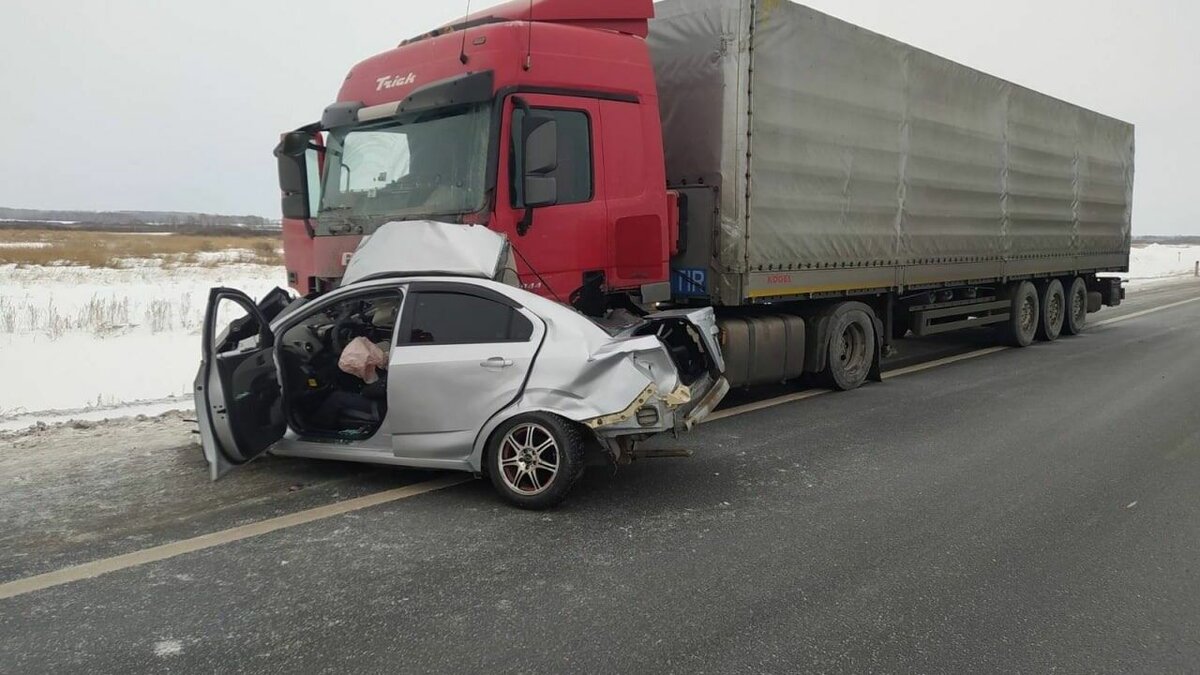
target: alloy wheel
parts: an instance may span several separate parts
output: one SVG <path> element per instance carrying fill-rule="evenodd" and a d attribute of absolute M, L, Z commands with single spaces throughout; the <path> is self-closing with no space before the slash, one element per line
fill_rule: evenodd
<path fill-rule="evenodd" d="M 558 472 L 560 459 L 558 445 L 552 433 L 540 424 L 525 422 L 508 431 L 501 442 L 499 450 L 499 466 L 504 483 L 515 492 L 525 495 L 536 495 L 546 490 L 553 482 Z"/>

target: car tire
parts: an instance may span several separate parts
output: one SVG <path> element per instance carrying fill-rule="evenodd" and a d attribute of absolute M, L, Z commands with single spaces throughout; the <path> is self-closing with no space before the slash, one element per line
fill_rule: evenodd
<path fill-rule="evenodd" d="M 870 308 L 861 303 L 849 302 L 836 307 L 831 316 L 828 335 L 827 360 L 824 376 L 829 385 L 837 390 L 846 391 L 856 389 L 866 381 L 874 362 L 876 346 L 875 324 Z"/>
<path fill-rule="evenodd" d="M 1031 282 L 1023 281 L 1012 284 L 1009 297 L 1011 301 L 1010 310 L 1010 317 L 1005 327 L 1005 340 L 1010 346 L 1022 348 L 1029 346 L 1035 339 L 1038 329 L 1040 314 L 1039 300 L 1037 290 Z"/>
<path fill-rule="evenodd" d="M 1088 293 L 1086 284 L 1082 277 L 1076 277 L 1070 280 L 1065 297 L 1065 311 L 1062 332 L 1067 335 L 1079 335 L 1084 331 L 1087 319 Z"/>
<path fill-rule="evenodd" d="M 487 472 L 494 487 L 504 499 L 521 508 L 536 510 L 551 508 L 562 502 L 583 473 L 585 465 L 583 432 L 577 424 L 553 414 L 537 412 L 518 415 L 502 424 L 493 434 L 489 442 L 486 455 Z"/>
<path fill-rule="evenodd" d="M 1048 342 L 1056 340 L 1062 332 L 1066 310 L 1065 294 L 1061 282 L 1056 279 L 1052 279 L 1041 288 L 1040 303 L 1040 317 L 1037 334 L 1037 339 Z"/>

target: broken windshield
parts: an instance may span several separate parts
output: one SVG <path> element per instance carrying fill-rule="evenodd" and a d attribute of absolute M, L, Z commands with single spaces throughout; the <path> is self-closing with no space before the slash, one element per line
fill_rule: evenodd
<path fill-rule="evenodd" d="M 487 105 L 482 105 L 450 112 L 435 112 L 412 121 L 333 130 L 328 136 L 318 217 L 325 229 L 335 233 L 373 221 L 470 213 L 483 208 L 490 122 Z"/>

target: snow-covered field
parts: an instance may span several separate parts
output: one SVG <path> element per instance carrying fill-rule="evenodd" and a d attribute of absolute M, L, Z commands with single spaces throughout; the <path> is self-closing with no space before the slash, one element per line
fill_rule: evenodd
<path fill-rule="evenodd" d="M 41 421 L 94 420 L 123 415 L 150 414 L 191 407 L 191 386 L 199 356 L 199 332 L 209 288 L 222 285 L 242 289 L 257 298 L 285 281 L 282 267 L 245 263 L 244 251 L 215 251 L 193 265 L 163 265 L 161 261 L 134 261 L 120 268 L 54 267 L 0 265 L 0 396 L 0 431 L 24 428 Z M 1131 288 L 1165 282 L 1191 274 L 1200 255 L 1200 246 L 1155 245 L 1133 249 L 1129 278 Z"/>
<path fill-rule="evenodd" d="M 1130 280 L 1131 287 L 1167 280 L 1179 277 L 1193 275 L 1197 261 L 1200 261 L 1200 246 L 1151 244 L 1153 245 L 1132 248 L 1129 274 L 1121 276 Z"/>
<path fill-rule="evenodd" d="M 190 389 L 199 359 L 199 332 L 209 288 L 220 285 L 242 289 L 256 298 L 286 281 L 281 267 L 240 263 L 167 267 L 151 264 L 112 269 L 0 265 L 0 389 L 0 429 L 18 428 L 55 417 L 96 418 L 107 416 L 106 409 L 121 408 L 121 414 L 154 413 L 167 409 L 190 407 Z"/>

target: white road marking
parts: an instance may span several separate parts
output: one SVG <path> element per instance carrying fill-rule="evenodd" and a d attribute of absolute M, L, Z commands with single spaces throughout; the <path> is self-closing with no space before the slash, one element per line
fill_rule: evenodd
<path fill-rule="evenodd" d="M 1200 297 L 1196 297 L 1156 307 L 1101 321 L 1091 325 L 1096 327 L 1118 323 L 1149 314 L 1199 301 Z"/>
<path fill-rule="evenodd" d="M 182 641 L 177 640 L 165 640 L 156 642 L 153 646 L 154 655 L 161 658 L 176 656 L 182 653 L 183 649 Z"/>
<path fill-rule="evenodd" d="M 454 475 L 323 506 L 163 545 L 61 569 L 47 573 L 0 584 L 0 599 L 5 599 L 64 584 L 134 567 L 308 523 L 458 485 L 474 479 L 464 475 Z M 815 389 L 734 407 L 711 414 L 703 423 L 716 421 L 830 393 L 828 389 Z M 930 369 L 1011 349 L 1003 346 L 996 346 L 891 371 L 885 372 L 882 378 L 887 379 Z M 1091 324 L 1096 327 L 1112 324 L 1199 301 L 1199 296 Z"/>
<path fill-rule="evenodd" d="M 794 393 L 783 396 L 724 409 L 711 414 L 703 420 L 702 424 L 720 420 L 785 404 L 812 398 L 833 392 L 832 390 L 824 389 L 817 389 Z"/>
<path fill-rule="evenodd" d="M 707 423 L 762 410 L 831 393 L 829 389 L 816 389 L 786 395 L 729 408 L 715 412 L 702 422 Z M 974 351 L 884 372 L 882 376 L 885 380 L 931 369 L 1012 349 L 1007 346 L 993 346 Z M 1199 301 L 1200 296 L 1183 300 L 1094 323 L 1087 325 L 1093 328 L 1109 325 Z"/>
<path fill-rule="evenodd" d="M 926 370 L 1007 350 L 1012 348 L 1005 346 L 995 346 L 918 364 L 885 372 L 881 375 L 884 380 Z"/>
<path fill-rule="evenodd" d="M 718 411 L 705 418 L 702 423 L 712 422 L 766 409 L 789 403 L 800 401 L 831 393 L 835 390 L 827 389 L 813 389 L 733 407 Z M 884 380 L 991 354 L 1009 349 L 1009 347 L 997 346 L 957 355 L 882 373 Z"/>
<path fill-rule="evenodd" d="M 56 586 L 138 566 L 304 524 L 458 485 L 474 479 L 469 475 L 458 474 L 368 495 L 224 530 L 112 557 L 72 566 L 51 572 L 0 584 L 0 600 Z"/>

